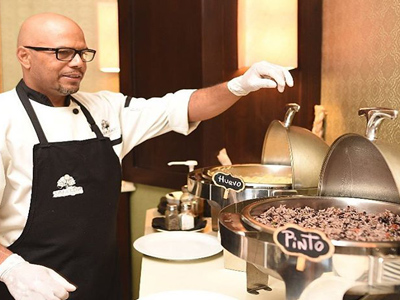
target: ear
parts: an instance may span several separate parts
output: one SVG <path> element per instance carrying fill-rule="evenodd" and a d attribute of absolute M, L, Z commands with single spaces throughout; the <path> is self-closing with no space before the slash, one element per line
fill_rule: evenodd
<path fill-rule="evenodd" d="M 17 49 L 17 57 L 22 67 L 26 69 L 30 69 L 31 65 L 31 56 L 30 51 L 22 46 L 19 46 Z"/>

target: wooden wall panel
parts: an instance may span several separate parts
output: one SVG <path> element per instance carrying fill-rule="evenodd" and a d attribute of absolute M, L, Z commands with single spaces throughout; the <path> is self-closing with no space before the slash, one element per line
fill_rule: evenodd
<path fill-rule="evenodd" d="M 162 0 L 119 0 L 121 57 L 121 92 L 138 97 L 160 96 L 166 93 L 184 88 L 200 88 L 222 82 L 240 74 L 245 70 L 237 70 L 237 41 L 236 36 L 237 2 L 233 0 Z M 124 160 L 124 177 L 130 181 L 157 186 L 178 189 L 186 180 L 187 168 L 178 166 L 167 167 L 168 161 L 195 159 L 199 162 L 199 168 L 218 164 L 216 157 L 219 150 L 225 146 L 234 163 L 260 162 L 262 145 L 265 133 L 272 120 L 284 118 L 286 103 L 297 102 L 302 108 L 295 118 L 294 124 L 311 129 L 314 116 L 313 108 L 320 100 L 322 0 L 299 0 L 299 67 L 292 71 L 296 86 L 281 94 L 274 90 L 261 90 L 245 97 L 227 111 L 214 119 L 203 122 L 196 131 L 187 137 L 172 133 L 147 141 L 135 148 Z"/>

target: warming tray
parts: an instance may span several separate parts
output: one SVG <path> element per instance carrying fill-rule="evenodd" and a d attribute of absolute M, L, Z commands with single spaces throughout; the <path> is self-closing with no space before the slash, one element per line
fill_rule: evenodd
<path fill-rule="evenodd" d="M 309 299 L 314 298 L 300 298 L 302 294 L 313 293 L 311 287 L 323 277 L 327 284 L 324 288 L 327 294 L 326 299 L 342 299 L 344 293 L 359 295 L 372 294 L 400 293 L 400 242 L 360 242 L 341 240 L 331 241 L 334 246 L 334 253 L 332 257 L 316 262 L 306 260 L 304 271 L 297 271 L 298 260 L 296 256 L 286 254 L 276 244 L 273 239 L 274 230 L 254 220 L 252 216 L 261 212 L 272 206 L 278 206 L 283 204 L 289 207 L 303 207 L 307 205 L 316 209 L 322 209 L 332 206 L 345 207 L 349 204 L 369 212 L 376 212 L 382 209 L 388 209 L 400 215 L 400 205 L 393 203 L 365 199 L 347 198 L 336 198 L 313 196 L 290 196 L 286 197 L 250 200 L 229 205 L 221 210 L 219 217 L 219 227 L 222 246 L 231 253 L 247 262 L 248 291 L 268 289 L 268 276 L 272 276 L 286 282 L 286 300 Z M 341 288 L 334 285 L 337 281 L 341 282 Z M 342 292 L 342 297 L 338 298 L 334 296 Z M 393 274 L 392 269 L 397 270 Z M 330 290 L 333 286 L 336 290 Z"/>
<path fill-rule="evenodd" d="M 264 236 L 264 239 L 271 240 L 270 238 L 275 230 L 274 228 L 265 225 L 255 220 L 253 217 L 259 215 L 271 207 L 277 207 L 284 205 L 289 208 L 301 208 L 307 206 L 316 210 L 326 209 L 330 207 L 340 208 L 344 209 L 348 206 L 354 207 L 359 211 L 364 211 L 368 213 L 379 213 L 388 210 L 395 214 L 400 215 L 400 205 L 393 203 L 376 200 L 355 198 L 335 197 L 317 197 L 297 196 L 295 197 L 284 197 L 276 199 L 267 199 L 254 202 L 245 206 L 241 212 L 241 220 L 246 224 L 260 232 L 260 236 Z M 400 255 L 400 241 L 368 242 L 341 240 L 331 240 L 335 248 L 336 253 L 340 253 L 362 255 L 373 255 L 377 253 L 389 255 Z"/>

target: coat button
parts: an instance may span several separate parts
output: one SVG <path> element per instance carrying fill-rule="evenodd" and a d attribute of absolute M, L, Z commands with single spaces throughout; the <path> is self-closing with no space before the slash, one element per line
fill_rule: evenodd
<path fill-rule="evenodd" d="M 74 107 L 73 112 L 74 114 L 78 114 L 79 113 L 79 109 L 75 108 Z"/>

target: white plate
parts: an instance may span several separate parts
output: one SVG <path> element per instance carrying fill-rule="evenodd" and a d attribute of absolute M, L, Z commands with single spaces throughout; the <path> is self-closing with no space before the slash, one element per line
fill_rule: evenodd
<path fill-rule="evenodd" d="M 176 300 L 189 300 L 187 299 L 194 300 L 237 300 L 239 299 L 228 296 L 222 294 L 204 291 L 190 290 L 184 290 L 180 291 L 170 291 L 158 293 L 143 297 L 139 298 L 138 300 Z"/>
<path fill-rule="evenodd" d="M 152 233 L 141 237 L 136 240 L 133 245 L 135 249 L 143 254 L 161 259 L 172 260 L 193 260 L 208 257 L 216 254 L 222 251 L 222 246 L 216 237 L 205 234 L 193 232 L 184 232 L 166 232 Z"/>

